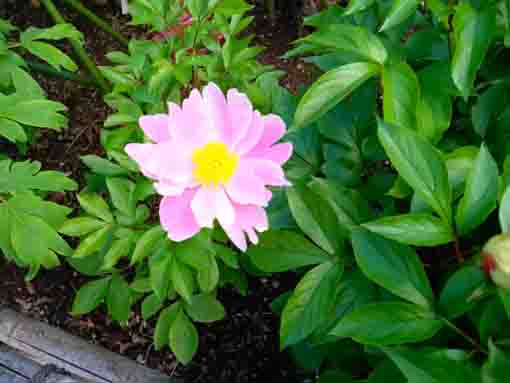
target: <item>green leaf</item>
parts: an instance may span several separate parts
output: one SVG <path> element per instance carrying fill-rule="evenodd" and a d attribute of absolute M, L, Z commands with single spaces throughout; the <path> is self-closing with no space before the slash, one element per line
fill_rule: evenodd
<path fill-rule="evenodd" d="M 157 294 L 154 293 L 149 295 L 143 300 L 141 308 L 142 313 L 142 317 L 144 320 L 148 320 L 154 316 L 162 307 L 164 301 L 163 301 L 159 298 Z"/>
<path fill-rule="evenodd" d="M 495 11 L 495 7 L 488 6 L 484 7 L 480 10 L 476 10 L 467 2 L 462 2 L 457 6 L 453 22 L 456 42 L 454 56 L 452 60 L 452 76 L 455 84 L 466 99 L 471 93 L 476 74 L 482 63 L 493 38 L 496 25 L 494 21 L 496 16 Z"/>
<path fill-rule="evenodd" d="M 488 295 L 489 290 L 485 275 L 482 269 L 476 266 L 464 266 L 455 272 L 447 281 L 441 292 L 439 300 L 439 308 L 447 319 L 454 319 L 473 309 L 475 305 Z"/>
<path fill-rule="evenodd" d="M 216 288 L 219 282 L 220 275 L 218 265 L 215 256 L 210 252 L 206 254 L 207 261 L 203 267 L 198 270 L 197 281 L 201 291 L 206 293 L 211 292 Z M 190 286 L 194 285 L 191 279 L 188 283 Z"/>
<path fill-rule="evenodd" d="M 65 117 L 60 112 L 66 111 L 66 107 L 60 103 L 43 99 L 25 100 L 17 100 L 12 103 L 8 103 L 0 108 L 0 116 L 12 120 L 14 120 L 21 124 L 42 128 L 47 128 L 57 130 L 65 126 L 67 121 Z"/>
<path fill-rule="evenodd" d="M 336 23 L 325 26 L 321 26 L 319 30 L 298 41 L 301 43 L 315 45 L 317 46 L 336 50 L 344 55 L 349 54 L 360 61 L 368 61 L 379 64 L 384 65 L 388 57 L 388 54 L 385 47 L 379 38 L 365 28 L 344 23 Z"/>
<path fill-rule="evenodd" d="M 83 42 L 83 34 L 75 28 L 72 24 L 66 23 L 60 23 L 52 27 L 43 29 L 39 28 L 31 27 L 26 30 L 20 34 L 20 39 L 23 44 L 36 40 L 58 40 L 68 38 L 76 40 L 79 42 Z"/>
<path fill-rule="evenodd" d="M 56 171 L 40 171 L 41 165 L 38 161 L 13 162 L 10 160 L 0 160 L 0 193 L 16 193 L 25 192 L 30 190 L 55 191 L 76 190 L 77 186 L 75 182 L 61 173 Z"/>
<path fill-rule="evenodd" d="M 28 138 L 22 126 L 15 121 L 4 118 L 0 118 L 0 136 L 2 136 L 13 143 L 19 142 L 23 143 L 27 141 Z"/>
<path fill-rule="evenodd" d="M 306 234 L 319 246 L 325 251 L 333 255 L 342 248 L 342 239 L 338 221 L 335 215 L 331 214 L 331 208 L 329 203 L 319 195 L 306 186 L 297 184 L 287 190 L 287 196 L 291 212 L 301 230 Z"/>
<path fill-rule="evenodd" d="M 398 170 L 399 174 L 414 190 L 416 194 L 433 208 L 446 223 L 451 224 L 452 220 L 451 193 L 446 166 L 439 152 L 426 140 L 410 129 L 389 125 L 379 120 L 378 129 L 378 137 L 393 165 Z"/>
<path fill-rule="evenodd" d="M 310 124 L 318 119 L 352 93 L 356 89 L 364 83 L 370 78 L 379 73 L 380 69 L 378 65 L 366 62 L 358 63 L 348 64 L 332 70 L 321 76 L 307 91 L 300 101 L 295 116 L 294 122 L 296 127 L 302 127 Z"/>
<path fill-rule="evenodd" d="M 112 276 L 106 299 L 109 315 L 115 320 L 119 322 L 124 323 L 128 321 L 131 310 L 131 291 L 128 284 L 121 275 L 116 274 Z"/>
<path fill-rule="evenodd" d="M 510 357 L 496 346 L 491 340 L 489 343 L 489 356 L 488 360 L 484 364 L 482 370 L 482 383 L 498 383 L 503 382 L 507 379 L 508 375 L 508 371 L 510 367 Z"/>
<path fill-rule="evenodd" d="M 384 302 L 369 304 L 356 309 L 344 317 L 331 332 L 331 335 L 339 337 L 350 337 L 360 343 L 379 346 L 396 345 L 419 342 L 426 340 L 434 336 L 442 326 L 442 322 L 435 317 L 433 313 L 420 306 L 399 302 Z"/>
<path fill-rule="evenodd" d="M 134 196 L 135 184 L 127 179 L 120 178 L 116 177 L 106 177 L 106 184 L 111 197 L 112 202 L 115 208 L 119 210 L 123 213 L 129 216 L 133 216 L 135 212 L 135 203 Z"/>
<path fill-rule="evenodd" d="M 400 24 L 408 18 L 415 13 L 418 5 L 418 0 L 393 0 L 393 4 L 391 9 L 379 31 L 384 31 L 394 27 L 395 26 Z"/>
<path fill-rule="evenodd" d="M 31 53 L 36 56 L 45 61 L 59 71 L 62 67 L 63 68 L 70 71 L 75 71 L 79 68 L 70 58 L 60 50 L 49 44 L 43 42 L 35 41 L 31 41 L 23 44 L 23 47 L 27 49 Z"/>
<path fill-rule="evenodd" d="M 430 65 L 418 73 L 420 92 L 416 113 L 417 119 L 417 131 L 424 137 L 433 143 L 437 143 L 448 129 L 451 123 L 453 111 L 452 100 L 451 95 L 445 90 L 443 86 L 438 87 L 436 82 L 446 83 L 451 82 L 451 75 L 449 69 L 445 70 L 444 62 L 441 62 Z"/>
<path fill-rule="evenodd" d="M 170 336 L 170 329 L 175 320 L 179 314 L 182 310 L 180 302 L 176 302 L 162 311 L 159 316 L 156 326 L 154 334 L 154 343 L 156 351 L 160 350 L 165 346 L 169 344 Z"/>
<path fill-rule="evenodd" d="M 88 236 L 81 240 L 79 245 L 73 254 L 73 258 L 83 258 L 91 255 L 100 250 L 108 241 L 112 233 L 112 226 L 108 225 L 104 227 L 88 235 Z"/>
<path fill-rule="evenodd" d="M 174 258 L 171 268 L 171 278 L 174 285 L 175 289 L 180 296 L 184 298 L 187 303 L 191 302 L 193 292 L 194 288 L 194 278 L 190 268 L 183 263 L 179 262 L 177 258 Z"/>
<path fill-rule="evenodd" d="M 486 146 L 482 144 L 478 155 L 467 179 L 464 195 L 459 204 L 456 215 L 456 223 L 458 232 L 463 236 L 473 230 L 485 221 L 486 219 L 497 206 L 498 190 L 498 167 Z"/>
<path fill-rule="evenodd" d="M 133 235 L 129 236 L 114 240 L 111 247 L 105 255 L 103 265 L 101 269 L 104 271 L 112 270 L 122 257 L 128 257 L 132 248 L 133 244 Z"/>
<path fill-rule="evenodd" d="M 151 284 L 154 291 L 162 302 L 166 299 L 172 278 L 171 279 L 172 268 L 172 264 L 174 257 L 169 245 L 169 242 L 165 242 L 161 248 L 151 258 L 149 264 Z"/>
<path fill-rule="evenodd" d="M 418 213 L 416 214 L 407 214 L 395 216 L 385 217 L 363 224 L 362 226 L 385 237 L 401 243 L 417 246 L 434 246 L 448 243 L 454 240 L 454 235 L 450 227 L 443 221 L 431 215 Z"/>
<path fill-rule="evenodd" d="M 405 62 L 401 61 L 385 67 L 382 72 L 382 82 L 384 91 L 383 104 L 384 120 L 389 123 L 413 130 L 417 128 L 417 119 L 416 112 L 419 95 L 419 84 L 418 79 L 412 68 Z"/>
<path fill-rule="evenodd" d="M 191 361 L 198 348 L 198 334 L 196 328 L 192 323 L 181 309 L 176 316 L 170 328 L 170 333 L 169 337 L 170 341 L 170 347 L 179 362 L 186 365 Z"/>
<path fill-rule="evenodd" d="M 349 374 L 339 370 L 329 370 L 322 373 L 321 374 L 319 378 L 318 383 L 340 383 L 338 382 L 347 383 L 353 383 L 354 381 Z"/>
<path fill-rule="evenodd" d="M 87 192 L 83 192 L 79 194 L 78 193 L 77 198 L 81 207 L 88 213 L 91 215 L 99 218 L 106 222 L 113 223 L 114 219 L 107 204 L 99 195 L 92 193 Z"/>
<path fill-rule="evenodd" d="M 88 217 L 79 217 L 68 220 L 60 227 L 58 231 L 62 234 L 70 236 L 75 236 L 80 237 L 100 229 L 107 224 L 103 221 Z"/>
<path fill-rule="evenodd" d="M 128 171 L 120 166 L 109 161 L 105 159 L 95 155 L 87 155 L 79 157 L 85 164 L 88 167 L 95 173 L 106 176 L 116 176 L 127 175 Z"/>
<path fill-rule="evenodd" d="M 106 295 L 109 287 L 111 278 L 107 277 L 90 282 L 82 286 L 78 291 L 73 303 L 72 311 L 72 315 L 79 315 L 86 314 L 92 311 L 99 306 L 102 302 Z"/>
<path fill-rule="evenodd" d="M 355 13 L 360 12 L 372 6 L 375 2 L 375 0 L 350 0 L 348 6 L 345 10 L 345 15 L 350 15 Z"/>
<path fill-rule="evenodd" d="M 223 319 L 225 315 L 225 310 L 223 306 L 213 295 L 209 294 L 201 294 L 199 295 L 194 295 L 191 299 L 189 303 L 184 306 L 187 314 L 195 321 L 205 323 L 211 323 Z"/>
<path fill-rule="evenodd" d="M 334 262 L 327 262 L 318 266 L 306 273 L 296 287 L 292 295 L 289 299 L 283 311 L 282 315 L 280 333 L 280 344 L 282 349 L 288 346 L 296 344 L 303 340 L 324 323 L 334 306 L 334 301 L 332 297 L 343 273 L 343 264 Z"/>
<path fill-rule="evenodd" d="M 199 19 L 207 15 L 208 10 L 208 6 L 209 0 L 186 0 L 185 3 L 187 7 L 190 11 L 192 16 L 197 19 Z"/>
<path fill-rule="evenodd" d="M 16 90 L 16 94 L 25 96 L 28 98 L 38 99 L 45 98 L 46 96 L 45 92 L 33 78 L 24 70 L 19 68 L 15 68 L 11 73 L 13 83 Z"/>
<path fill-rule="evenodd" d="M 131 258 L 131 265 L 135 265 L 135 264 L 140 262 L 154 252 L 156 246 L 165 236 L 165 232 L 162 227 L 159 225 L 148 230 L 141 236 L 137 242 Z"/>
<path fill-rule="evenodd" d="M 507 92 L 505 86 L 490 86 L 484 93 L 480 95 L 475 105 L 473 106 L 471 118 L 475 132 L 481 137 L 485 137 L 490 124 L 495 122 L 495 121 L 504 110 L 507 104 Z"/>
<path fill-rule="evenodd" d="M 295 269 L 306 266 L 327 262 L 331 258 L 326 253 L 299 234 L 289 231 L 272 230 L 261 234 L 258 245 L 249 248 L 247 254 L 252 262 L 261 270 L 267 272 L 281 272 Z"/>
<path fill-rule="evenodd" d="M 499 221 L 502 233 L 510 233 L 510 184 L 506 189 L 504 193 L 500 204 L 499 211 Z"/>
<path fill-rule="evenodd" d="M 416 351 L 404 349 L 383 349 L 394 363 L 398 366 L 409 382 L 432 383 L 454 382 L 473 383 L 480 383 L 480 372 L 468 361 L 445 357 L 444 353 L 436 353 L 423 350 Z"/>
<path fill-rule="evenodd" d="M 431 308 L 433 300 L 433 294 L 421 261 L 418 257 L 413 249 L 409 247 L 384 238 L 367 230 L 361 228 L 352 232 L 352 244 L 357 263 L 365 275 L 371 280 L 398 296 L 425 308 Z"/>

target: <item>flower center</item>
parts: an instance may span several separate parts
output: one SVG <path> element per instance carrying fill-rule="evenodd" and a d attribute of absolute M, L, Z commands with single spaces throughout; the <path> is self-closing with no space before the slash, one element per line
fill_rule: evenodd
<path fill-rule="evenodd" d="M 214 184 L 216 186 L 221 183 L 226 183 L 233 176 L 238 164 L 239 158 L 236 154 L 229 152 L 229 151 L 226 145 L 220 142 L 210 142 L 201 148 L 195 150 L 192 156 L 192 161 L 195 165 L 193 172 L 196 180 L 200 183 L 204 185 Z"/>

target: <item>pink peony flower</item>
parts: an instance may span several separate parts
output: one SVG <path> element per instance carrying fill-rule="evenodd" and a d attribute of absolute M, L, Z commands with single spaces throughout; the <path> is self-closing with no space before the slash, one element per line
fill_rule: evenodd
<path fill-rule="evenodd" d="M 141 117 L 139 122 L 146 135 L 156 143 L 138 144 L 128 144 L 125 149 L 129 156 L 138 163 L 143 174 L 154 180 L 157 192 L 164 196 L 159 209 L 161 223 L 171 240 L 180 241 L 190 238 L 204 227 L 212 228 L 215 218 L 234 244 L 244 252 L 247 247 L 246 234 L 252 243 L 258 243 L 257 232 L 268 230 L 268 219 L 264 209 L 273 195 L 267 186 L 290 186 L 281 167 L 292 155 L 292 144 L 276 142 L 285 134 L 285 123 L 276 115 L 263 116 L 253 109 L 248 97 L 234 89 L 229 90 L 226 98 L 215 84 L 210 83 L 201 92 L 194 90 L 181 106 L 169 102 L 169 113 Z"/>

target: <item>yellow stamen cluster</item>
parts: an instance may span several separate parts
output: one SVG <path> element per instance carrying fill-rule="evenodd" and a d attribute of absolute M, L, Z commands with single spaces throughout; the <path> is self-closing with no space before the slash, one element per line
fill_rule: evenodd
<path fill-rule="evenodd" d="M 192 161 L 195 165 L 193 172 L 196 181 L 204 185 L 212 185 L 217 186 L 226 183 L 234 174 L 238 164 L 239 158 L 236 154 L 229 152 L 228 147 L 224 144 L 220 142 L 210 142 L 201 148 L 195 150 L 192 156 Z"/>

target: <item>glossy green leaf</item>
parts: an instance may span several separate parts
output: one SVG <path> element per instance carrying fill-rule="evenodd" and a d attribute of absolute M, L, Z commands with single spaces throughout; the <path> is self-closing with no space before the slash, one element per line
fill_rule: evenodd
<path fill-rule="evenodd" d="M 78 193 L 77 198 L 81 207 L 88 213 L 93 216 L 101 219 L 107 222 L 113 222 L 114 219 L 107 204 L 99 195 L 92 193 L 87 192 L 83 192 L 79 194 Z"/>
<path fill-rule="evenodd" d="M 162 311 L 159 316 L 156 326 L 154 334 L 154 344 L 156 351 L 160 350 L 165 346 L 169 344 L 170 336 L 170 330 L 175 320 L 182 310 L 181 305 L 178 301 Z"/>
<path fill-rule="evenodd" d="M 192 359 L 198 348 L 198 334 L 196 328 L 186 315 L 181 309 L 177 314 L 170 328 L 170 332 L 169 336 L 170 342 L 169 342 L 171 350 L 175 353 L 177 360 L 183 364 L 188 364 Z"/>
<path fill-rule="evenodd" d="M 116 274 L 112 276 L 106 299 L 109 315 L 115 320 L 122 323 L 126 323 L 128 321 L 131 310 L 131 291 L 128 284 L 122 276 Z"/>
<path fill-rule="evenodd" d="M 85 164 L 88 167 L 95 173 L 106 176 L 114 176 L 127 175 L 128 171 L 120 166 L 112 162 L 100 157 L 96 155 L 87 155 L 79 157 Z"/>
<path fill-rule="evenodd" d="M 72 311 L 72 315 L 80 315 L 88 313 L 92 311 L 100 305 L 108 292 L 109 287 L 111 278 L 107 277 L 90 282 L 82 286 L 78 291 L 75 297 L 73 304 Z"/>
<path fill-rule="evenodd" d="M 375 0 L 350 0 L 348 6 L 345 10 L 345 15 L 348 15 L 356 13 L 364 10 L 372 6 L 375 2 Z"/>
<path fill-rule="evenodd" d="M 499 171 L 496 163 L 485 145 L 482 145 L 478 155 L 468 176 L 464 195 L 459 204 L 456 215 L 456 223 L 458 232 L 463 236 L 473 230 L 485 221 L 492 211 L 496 208 L 498 195 L 497 191 Z"/>
<path fill-rule="evenodd" d="M 369 304 L 356 309 L 344 317 L 331 332 L 332 335 L 339 337 L 349 337 L 360 343 L 379 346 L 398 345 L 408 343 L 414 343 L 426 340 L 432 337 L 439 331 L 442 326 L 442 322 L 431 312 L 419 306 L 411 304 L 399 302 L 384 302 Z"/>
<path fill-rule="evenodd" d="M 342 246 L 342 241 L 341 232 L 339 229 L 339 223 L 336 215 L 331 214 L 331 208 L 329 203 L 318 194 L 314 192 L 308 187 L 304 185 L 295 185 L 287 190 L 287 195 L 290 209 L 294 218 L 301 229 L 307 235 L 319 246 L 325 251 L 331 254 L 335 254 Z"/>
<path fill-rule="evenodd" d="M 191 319 L 198 322 L 207 323 L 218 321 L 224 318 L 225 314 L 225 310 L 223 306 L 213 295 L 209 294 L 199 294 L 192 297 L 189 303 L 185 305 L 185 309 L 187 314 L 189 315 Z"/>
<path fill-rule="evenodd" d="M 371 231 L 398 242 L 416 246 L 434 246 L 448 243 L 454 240 L 454 235 L 452 229 L 443 221 L 431 215 L 430 214 L 406 214 L 402 215 L 385 217 L 372 221 L 366 223 L 362 225 Z"/>
<path fill-rule="evenodd" d="M 394 26 L 399 25 L 415 13 L 418 5 L 418 0 L 393 0 L 393 4 L 391 9 L 379 31 L 384 31 L 394 27 Z"/>
<path fill-rule="evenodd" d="M 500 205 L 498 214 L 499 216 L 499 221 L 502 233 L 510 233 L 510 186 L 508 186 L 505 191 L 502 198 Z"/>
<path fill-rule="evenodd" d="M 106 184 L 111 197 L 112 202 L 115 208 L 119 210 L 123 213 L 131 216 L 135 214 L 135 203 L 134 196 L 135 184 L 127 179 L 120 178 L 116 177 L 106 177 Z"/>
<path fill-rule="evenodd" d="M 103 228 L 107 224 L 103 221 L 93 218 L 89 217 L 79 217 L 67 220 L 58 230 L 61 234 L 71 236 L 75 236 L 80 237 Z"/>
<path fill-rule="evenodd" d="M 192 297 L 194 288 L 194 278 L 191 269 L 176 258 L 174 258 L 171 267 L 171 276 L 175 289 L 180 296 L 184 298 L 186 302 L 191 302 Z"/>
<path fill-rule="evenodd" d="M 454 56 L 452 60 L 452 76 L 455 84 L 466 99 L 471 94 L 476 75 L 484 59 L 495 32 L 495 7 L 488 6 L 478 10 L 473 7 L 467 2 L 463 2 L 457 6 L 453 22 L 456 42 Z"/>
<path fill-rule="evenodd" d="M 131 258 L 131 265 L 133 265 L 140 262 L 151 254 L 155 251 L 156 247 L 165 236 L 165 232 L 161 226 L 157 225 L 143 233 L 143 235 L 139 238 L 137 242 Z"/>
<path fill-rule="evenodd" d="M 376 64 L 365 62 L 348 64 L 332 70 L 326 73 L 317 80 L 307 91 L 300 101 L 295 116 L 294 122 L 296 127 L 302 127 L 310 124 L 319 118 L 348 96 L 356 89 L 372 77 L 379 73 L 380 67 Z"/>
<path fill-rule="evenodd" d="M 413 249 L 409 247 L 384 238 L 365 229 L 361 228 L 352 232 L 352 244 L 357 263 L 360 268 L 368 278 L 398 296 L 409 301 L 426 308 L 432 306 L 433 298 L 433 294 L 421 261 L 418 257 Z"/>
<path fill-rule="evenodd" d="M 154 291 L 162 303 L 166 299 L 172 277 L 172 265 L 174 256 L 170 249 L 169 244 L 165 243 L 151 258 L 149 264 L 151 284 Z"/>
<path fill-rule="evenodd" d="M 329 255 L 302 236 L 296 233 L 289 231 L 272 230 L 262 234 L 258 245 L 250 247 L 247 252 L 250 259 L 260 270 L 268 272 L 281 272 L 321 263 L 326 262 L 330 259 Z"/>
<path fill-rule="evenodd" d="M 120 260 L 121 258 L 129 256 L 133 245 L 133 234 L 128 236 L 124 236 L 121 238 L 114 240 L 111 247 L 105 255 L 102 270 L 108 271 L 114 268 Z"/>
<path fill-rule="evenodd" d="M 430 205 L 447 224 L 452 222 L 451 192 L 445 163 L 440 154 L 428 141 L 415 132 L 409 129 L 391 125 L 379 121 L 378 132 L 379 139 L 391 161 L 401 177 L 413 188 L 416 194 Z"/>
<path fill-rule="evenodd" d="M 503 86 L 491 86 L 483 93 L 479 97 L 476 103 L 473 107 L 471 117 L 474 130 L 480 137 L 484 138 L 491 123 L 494 123 L 495 121 L 504 110 L 507 104 L 507 89 Z"/>
<path fill-rule="evenodd" d="M 15 121 L 8 119 L 4 118 L 0 118 L 0 136 L 4 137 L 8 140 L 13 143 L 19 142 L 23 143 L 27 141 L 28 138 L 22 126 Z"/>
<path fill-rule="evenodd" d="M 439 299 L 439 308 L 444 315 L 449 319 L 453 319 L 460 316 L 469 311 L 479 302 L 488 295 L 489 292 L 487 280 L 483 271 L 479 266 L 464 266 L 455 272 L 447 281 L 441 292 Z"/>
<path fill-rule="evenodd" d="M 142 317 L 144 320 L 148 320 L 154 316 L 163 306 L 163 302 L 155 292 L 145 297 L 142 303 L 141 307 Z M 168 333 L 167 336 L 168 338 Z"/>
<path fill-rule="evenodd" d="M 409 382 L 432 383 L 454 382 L 475 383 L 480 383 L 480 372 L 471 362 L 464 360 L 458 360 L 446 357 L 443 353 L 436 353 L 424 350 L 420 350 L 416 351 L 404 349 L 383 349 L 386 353 L 406 377 Z"/>
<path fill-rule="evenodd" d="M 301 280 L 296 287 L 292 295 L 289 299 L 283 311 L 282 315 L 280 333 L 280 344 L 282 349 L 288 346 L 296 344 L 306 338 L 326 320 L 328 314 L 334 306 L 334 301 L 331 299 L 339 282 L 343 272 L 343 264 L 332 262 L 326 262 L 309 271 Z"/>
<path fill-rule="evenodd" d="M 386 48 L 378 37 L 365 28 L 344 23 L 334 23 L 321 28 L 317 31 L 300 40 L 300 42 L 305 44 L 309 43 L 317 46 L 336 50 L 344 55 L 349 54 L 359 61 L 368 61 L 382 65 L 386 62 L 388 55 Z"/>
<path fill-rule="evenodd" d="M 80 243 L 74 252 L 72 257 L 79 258 L 83 258 L 91 255 L 100 250 L 107 242 L 112 233 L 112 226 L 108 225 L 90 234 L 80 241 Z"/>
<path fill-rule="evenodd" d="M 419 96 L 419 84 L 417 76 L 411 67 L 402 61 L 384 67 L 382 74 L 382 82 L 384 90 L 383 103 L 384 120 L 389 123 L 413 130 L 417 128 L 417 118 L 416 113 Z"/>

